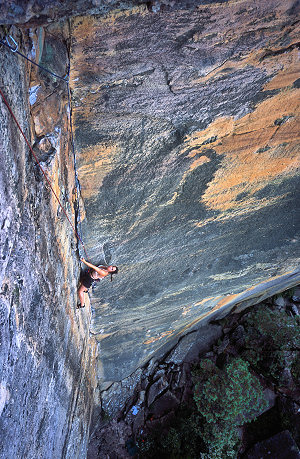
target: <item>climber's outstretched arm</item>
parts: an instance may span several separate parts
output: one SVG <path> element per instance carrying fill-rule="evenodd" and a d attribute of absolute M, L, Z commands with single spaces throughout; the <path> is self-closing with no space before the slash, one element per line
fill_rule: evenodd
<path fill-rule="evenodd" d="M 80 260 L 89 267 L 93 269 L 94 269 L 96 268 L 97 267 L 92 264 L 88 262 L 83 258 L 80 259 Z"/>
<path fill-rule="evenodd" d="M 81 258 L 81 261 L 89 267 L 93 269 L 99 274 L 102 276 L 106 276 L 108 273 L 106 268 L 104 267 L 98 267 L 88 262 L 83 258 Z"/>

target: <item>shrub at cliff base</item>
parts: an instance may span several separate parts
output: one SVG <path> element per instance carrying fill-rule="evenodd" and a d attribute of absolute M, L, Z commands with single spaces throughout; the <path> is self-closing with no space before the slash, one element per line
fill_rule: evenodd
<path fill-rule="evenodd" d="M 238 427 L 250 418 L 255 418 L 255 414 L 265 407 L 267 402 L 263 399 L 263 390 L 257 378 L 250 373 L 247 362 L 237 358 L 227 365 L 224 370 L 219 369 L 209 360 L 202 361 L 193 376 L 195 385 L 194 398 L 196 406 L 183 408 L 177 415 L 177 423 L 170 428 L 167 434 L 159 432 L 154 433 L 143 440 L 139 441 L 140 457 L 149 458 L 193 458 L 200 457 L 207 459 L 220 459 L 236 457 L 239 444 Z"/>
<path fill-rule="evenodd" d="M 275 383 L 284 385 L 286 382 L 283 378 L 285 368 L 291 371 L 296 383 L 297 382 L 299 373 L 300 324 L 299 316 L 288 315 L 284 310 L 275 309 L 273 310 L 267 307 L 248 313 L 245 320 L 246 338 L 245 349 L 241 356 L 247 361 L 267 378 L 272 378 Z"/>
<path fill-rule="evenodd" d="M 201 458 L 214 459 L 236 456 L 239 444 L 238 427 L 251 418 L 252 420 L 267 404 L 263 395 L 263 389 L 258 379 L 249 370 L 249 364 L 241 359 L 237 358 L 227 365 L 224 370 L 220 370 L 209 360 L 202 361 L 198 370 L 194 372 L 194 379 L 195 385 L 194 398 L 199 412 L 204 419 L 202 437 L 208 452 L 201 454 Z"/>

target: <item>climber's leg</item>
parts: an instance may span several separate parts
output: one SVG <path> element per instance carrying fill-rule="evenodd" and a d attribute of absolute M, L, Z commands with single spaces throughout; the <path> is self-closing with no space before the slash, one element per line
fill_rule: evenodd
<path fill-rule="evenodd" d="M 80 305 L 78 304 L 77 308 L 81 308 L 85 307 L 84 294 L 89 291 L 88 290 L 83 284 L 81 284 L 78 290 L 78 296 L 80 301 Z"/>

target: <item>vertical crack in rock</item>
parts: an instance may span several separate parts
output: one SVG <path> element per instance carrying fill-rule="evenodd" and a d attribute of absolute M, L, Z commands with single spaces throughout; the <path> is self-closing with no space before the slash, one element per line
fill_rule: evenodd
<path fill-rule="evenodd" d="M 169 89 L 172 94 L 175 94 L 173 90 L 172 91 L 171 80 L 169 77 L 168 71 L 166 69 L 164 65 L 161 66 L 161 67 L 164 73 L 165 77 L 166 83 Z"/>

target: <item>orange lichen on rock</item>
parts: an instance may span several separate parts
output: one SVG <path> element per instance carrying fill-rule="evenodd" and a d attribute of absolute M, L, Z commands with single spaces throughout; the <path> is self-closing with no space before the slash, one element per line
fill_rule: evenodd
<path fill-rule="evenodd" d="M 79 16 L 72 19 L 72 32 L 74 37 L 76 37 L 76 40 L 81 40 L 86 43 L 87 38 L 91 36 L 93 33 L 95 28 L 97 27 L 98 21 L 94 16 Z M 87 31 L 89 32 L 87 36 Z"/>
<path fill-rule="evenodd" d="M 74 86 L 74 81 L 78 78 L 87 73 L 96 74 L 107 73 L 106 63 L 103 64 L 101 56 L 114 56 L 116 52 L 115 47 L 115 40 L 110 47 L 100 50 L 93 59 L 88 59 L 87 49 L 92 49 L 98 46 L 101 42 L 101 37 L 96 37 L 101 29 L 106 33 L 107 29 L 111 34 L 115 33 L 115 37 L 116 43 L 118 39 L 119 26 L 118 22 L 122 19 L 134 15 L 144 16 L 148 11 L 146 6 L 138 6 L 127 10 L 115 10 L 102 17 L 89 16 L 77 17 L 72 21 L 72 37 L 76 45 L 84 44 L 81 46 L 76 46 L 76 55 L 71 68 L 72 79 L 71 83 L 72 89 Z"/>
<path fill-rule="evenodd" d="M 162 339 L 163 338 L 172 335 L 174 332 L 174 330 L 170 330 L 165 332 L 164 332 L 160 335 L 158 337 L 154 337 L 150 338 L 147 340 L 142 343 L 144 344 L 151 344 Z"/>
<path fill-rule="evenodd" d="M 196 303 L 195 302 L 195 306 L 199 306 L 202 305 L 211 300 L 219 298 L 219 296 L 215 297 L 209 297 L 205 298 L 202 300 Z"/>
<path fill-rule="evenodd" d="M 191 171 L 204 164 L 208 162 L 210 162 L 210 160 L 207 156 L 203 155 L 198 158 L 190 165 L 189 170 L 190 171 Z"/>
<path fill-rule="evenodd" d="M 86 56 L 85 49 L 87 46 L 91 47 L 94 42 L 97 29 L 97 21 L 95 17 L 91 16 L 81 17 L 80 16 L 73 19 L 72 24 L 72 30 L 73 38 L 77 44 L 84 44 L 84 46 L 76 46 L 76 59 L 71 60 L 71 76 L 70 83 L 72 90 L 74 86 L 74 81 L 82 77 L 82 69 L 83 63 L 85 67 L 85 71 L 93 69 L 94 61 L 86 62 Z"/>
<path fill-rule="evenodd" d="M 84 151 L 83 159 L 78 171 L 79 177 L 81 181 L 81 189 L 83 200 L 97 196 L 97 191 L 101 188 L 103 181 L 106 176 L 114 167 L 114 158 L 118 151 L 117 145 L 111 144 L 99 144 L 99 145 L 86 148 Z"/>
<path fill-rule="evenodd" d="M 200 154 L 199 164 L 195 161 L 195 167 L 203 163 L 202 159 L 206 149 L 208 148 L 206 143 L 210 138 L 209 147 L 214 149 L 216 153 L 223 156 L 222 162 L 213 179 L 208 185 L 207 189 L 201 199 L 209 209 L 226 211 L 241 207 L 246 208 L 255 204 L 256 200 L 253 195 L 275 179 L 280 179 L 296 173 L 299 163 L 299 155 L 297 147 L 300 141 L 299 122 L 299 89 L 294 89 L 279 94 L 265 101 L 258 106 L 255 111 L 238 120 L 231 118 L 220 118 L 215 121 L 205 130 L 195 133 L 187 138 L 182 153 L 193 148 L 193 153 Z M 237 199 L 241 193 L 248 193 L 242 200 Z"/>
<path fill-rule="evenodd" d="M 228 295 L 221 299 L 213 309 L 213 311 L 214 311 L 226 305 L 232 301 L 240 295 L 238 294 L 234 294 L 232 295 Z"/>
<path fill-rule="evenodd" d="M 209 146 L 211 147 L 220 142 L 219 141 L 218 138 L 223 138 L 229 135 L 233 130 L 234 126 L 234 122 L 233 118 L 218 118 L 212 123 L 203 131 L 197 131 L 190 135 L 186 137 L 184 145 L 180 153 L 183 154 L 187 152 L 188 150 L 193 149 L 189 156 L 191 157 L 196 155 L 194 154 L 199 154 L 207 148 L 207 144 L 203 144 L 209 139 L 216 138 L 216 140 L 210 142 Z"/>
<path fill-rule="evenodd" d="M 281 70 L 277 74 L 270 82 L 265 85 L 264 90 L 273 90 L 278 89 L 292 85 L 294 81 L 298 79 L 300 74 L 300 63 L 298 55 L 298 49 L 295 49 L 290 52 L 285 54 L 286 55 L 281 56 L 280 62 Z"/>
<path fill-rule="evenodd" d="M 289 33 L 291 40 L 285 53 L 280 53 L 280 60 L 275 57 L 277 51 L 282 50 L 278 45 L 278 36 L 274 35 L 274 25 L 281 22 L 281 13 L 276 18 L 272 18 L 272 28 L 264 30 L 264 34 L 270 36 L 270 41 L 266 47 L 256 50 L 246 50 L 244 54 L 240 54 L 238 59 L 225 59 L 223 63 L 217 65 L 208 70 L 205 75 L 199 77 L 192 80 L 191 86 L 205 83 L 209 83 L 227 74 L 229 68 L 231 72 L 251 66 L 262 69 L 269 75 L 273 75 L 275 71 L 279 73 L 264 87 L 267 90 L 282 88 L 291 85 L 299 76 L 300 65 L 299 61 L 297 45 L 299 38 L 300 25 L 295 25 L 291 31 L 290 25 L 281 30 L 280 34 Z M 214 46 L 231 42 L 237 39 L 237 36 L 231 29 L 223 34 L 222 30 L 217 37 L 213 39 L 213 34 L 209 33 L 207 37 L 214 42 Z M 205 40 L 206 36 L 200 33 L 193 35 L 193 42 Z M 253 33 L 259 32 L 251 23 L 251 29 Z M 241 27 L 249 27 L 249 23 L 241 24 Z M 237 31 L 240 35 L 241 30 Z"/>
<path fill-rule="evenodd" d="M 100 18 L 100 22 L 105 24 L 109 26 L 115 25 L 115 22 L 120 19 L 134 15 L 138 14 L 142 16 L 149 14 L 149 13 L 148 9 L 146 5 L 142 5 L 140 6 L 136 6 L 130 9 L 126 10 L 120 10 L 116 9 L 112 11 L 102 18 Z"/>

